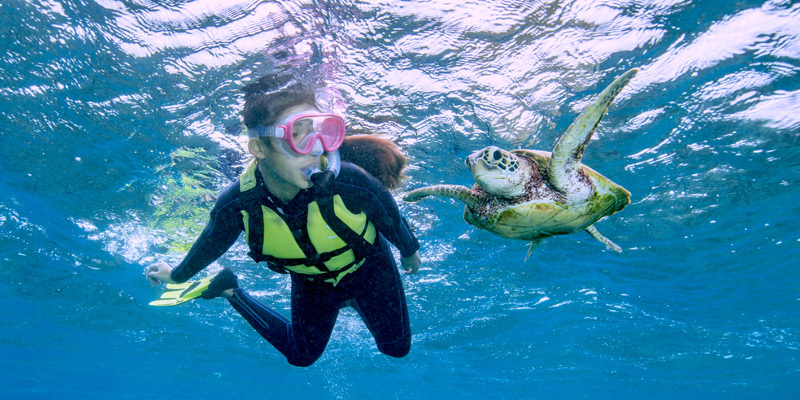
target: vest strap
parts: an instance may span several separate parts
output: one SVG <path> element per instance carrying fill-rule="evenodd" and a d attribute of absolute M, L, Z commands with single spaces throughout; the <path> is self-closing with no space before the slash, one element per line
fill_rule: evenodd
<path fill-rule="evenodd" d="M 310 280 L 323 281 L 336 280 L 341 274 L 346 273 L 359 267 L 363 264 L 364 260 L 360 259 L 352 262 L 347 265 L 341 269 L 333 271 L 324 272 L 320 274 L 310 275 L 304 275 L 305 278 Z"/>
<path fill-rule="evenodd" d="M 301 258 L 277 258 L 273 256 L 260 254 L 264 260 L 282 267 L 286 266 L 301 265 L 314 266 L 324 272 L 329 272 L 328 267 L 323 263 L 328 261 L 332 258 L 348 251 L 349 247 L 343 247 L 332 251 L 319 254 L 314 256 Z"/>
<path fill-rule="evenodd" d="M 352 249 L 355 255 L 357 261 L 366 258 L 368 251 L 372 245 L 365 240 L 363 236 L 368 228 L 369 224 L 364 224 L 364 230 L 358 233 L 354 231 L 335 215 L 332 195 L 327 195 L 316 199 L 319 207 L 322 218 L 335 234 L 344 240 Z"/>

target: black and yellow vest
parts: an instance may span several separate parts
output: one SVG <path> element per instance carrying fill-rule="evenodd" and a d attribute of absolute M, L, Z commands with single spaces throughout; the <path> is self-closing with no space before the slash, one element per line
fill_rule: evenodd
<path fill-rule="evenodd" d="M 246 241 L 250 249 L 250 255 L 256 262 L 267 261 L 271 269 L 285 273 L 287 270 L 336 285 L 344 276 L 357 270 L 363 263 L 369 246 L 375 243 L 377 231 L 364 212 L 355 214 L 348 209 L 339 195 L 326 196 L 318 198 L 308 204 L 306 222 L 302 229 L 291 229 L 284 216 L 277 207 L 271 204 L 265 204 L 266 193 L 259 187 L 256 176 L 257 164 L 253 160 L 240 178 L 240 185 Z"/>

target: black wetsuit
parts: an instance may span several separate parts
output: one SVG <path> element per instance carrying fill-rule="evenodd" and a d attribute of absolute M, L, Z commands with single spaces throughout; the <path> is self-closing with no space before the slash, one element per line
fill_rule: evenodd
<path fill-rule="evenodd" d="M 404 357 L 409 351 L 411 338 L 406 301 L 399 273 L 387 244 L 387 240 L 398 248 L 402 257 L 412 256 L 420 248 L 417 240 L 399 211 L 391 194 L 375 179 L 359 168 L 344 162 L 339 175 L 333 183 L 333 191 L 340 196 L 350 211 L 356 213 L 363 211 L 378 230 L 378 238 L 368 252 L 364 264 L 356 271 L 345 276 L 336 286 L 320 280 L 308 279 L 308 275 L 291 272 L 292 290 L 291 297 L 291 320 L 255 300 L 239 288 L 229 302 L 260 334 L 283 354 L 291 365 L 309 366 L 320 357 L 330 337 L 340 308 L 350 305 L 358 312 L 375 339 L 380 351 L 393 357 Z M 238 180 L 223 191 L 211 213 L 209 223 L 181 263 L 172 271 L 171 278 L 178 282 L 184 282 L 218 258 L 230 248 L 244 230 L 242 197 Z M 288 204 L 284 204 L 268 192 L 258 172 L 257 181 L 268 197 L 265 201 L 279 205 L 287 220 L 305 222 L 309 202 L 314 201 L 314 188 L 302 191 Z M 306 226 L 302 223 L 291 225 Z"/>

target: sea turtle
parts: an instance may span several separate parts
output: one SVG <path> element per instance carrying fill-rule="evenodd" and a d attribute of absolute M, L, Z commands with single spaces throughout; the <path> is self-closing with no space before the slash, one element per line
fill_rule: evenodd
<path fill-rule="evenodd" d="M 456 185 L 435 185 L 414 190 L 403 196 L 406 202 L 415 202 L 430 195 L 453 198 L 465 203 L 464 219 L 473 226 L 490 231 L 502 237 L 526 240 L 532 242 L 525 260 L 542 239 L 552 236 L 572 233 L 583 230 L 615 251 L 620 252 L 620 247 L 601 235 L 593 225 L 597 220 L 621 210 L 630 203 L 630 192 L 580 162 L 582 155 L 593 133 L 613 100 L 639 70 L 631 69 L 618 78 L 601 93 L 597 100 L 580 114 L 559 140 L 552 153 L 525 149 L 508 151 L 491 146 L 471 154 L 466 160 L 471 169 L 476 182 L 472 188 Z"/>

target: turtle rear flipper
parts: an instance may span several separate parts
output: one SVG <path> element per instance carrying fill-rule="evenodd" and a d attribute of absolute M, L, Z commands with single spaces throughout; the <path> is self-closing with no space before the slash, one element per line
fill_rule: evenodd
<path fill-rule="evenodd" d="M 608 248 L 617 252 L 622 252 L 622 249 L 617 245 L 607 238 L 600 234 L 598 230 L 592 225 L 590 225 L 584 230 L 587 232 L 593 237 L 599 241 L 605 244 Z"/>
<path fill-rule="evenodd" d="M 524 262 L 528 262 L 527 261 L 535 248 L 536 248 L 542 243 L 542 239 L 535 239 L 530 242 L 529 248 L 524 260 Z"/>
<path fill-rule="evenodd" d="M 567 196 L 567 202 L 573 204 L 588 200 L 594 192 L 592 182 L 581 173 L 579 166 L 584 151 L 595 130 L 614 99 L 639 70 L 635 68 L 628 71 L 614 81 L 601 93 L 596 101 L 585 109 L 575 120 L 560 139 L 553 150 L 549 165 L 550 181 L 554 188 Z"/>

